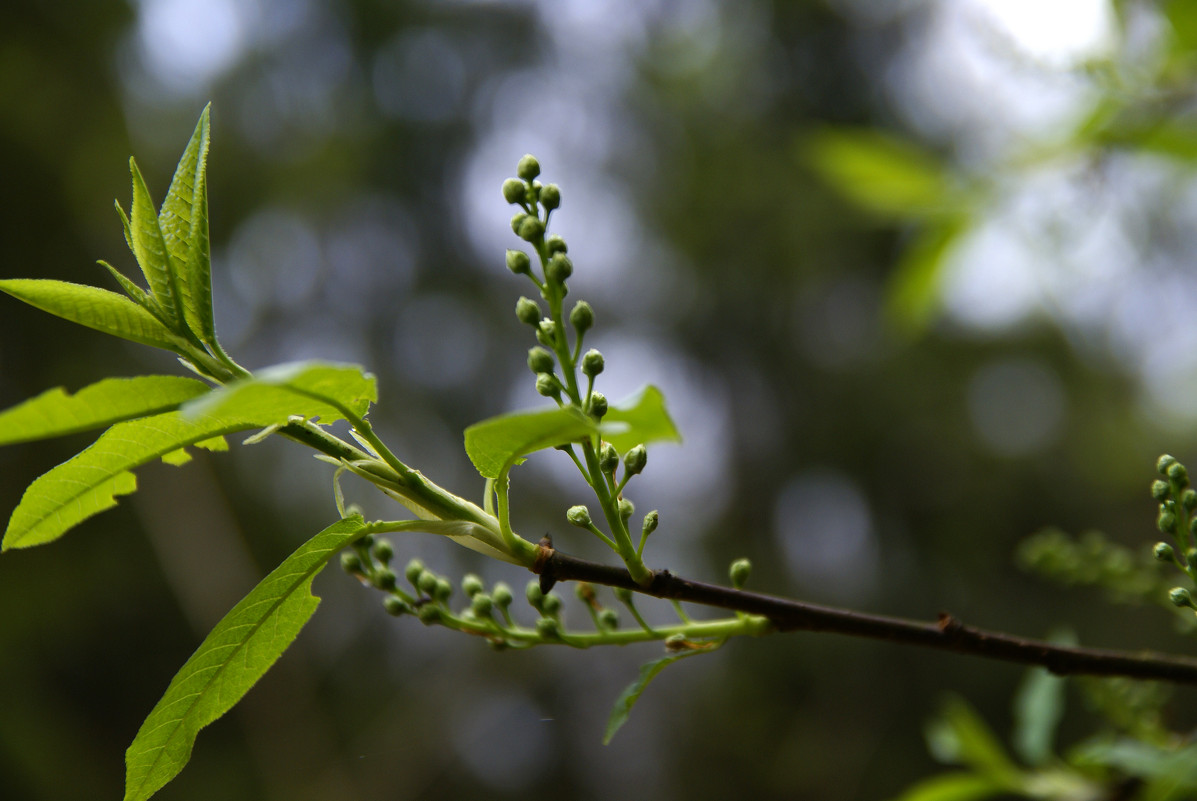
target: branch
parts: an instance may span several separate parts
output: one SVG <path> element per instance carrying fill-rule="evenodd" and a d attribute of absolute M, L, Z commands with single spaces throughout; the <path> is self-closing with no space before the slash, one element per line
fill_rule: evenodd
<path fill-rule="evenodd" d="M 664 570 L 654 571 L 650 585 L 639 586 L 625 569 L 573 557 L 556 550 L 542 542 L 532 571 L 540 575 L 541 588 L 546 592 L 556 581 L 575 580 L 623 588 L 660 598 L 694 603 L 766 617 L 779 631 L 821 631 L 882 640 L 1043 667 L 1057 675 L 1121 676 L 1197 685 L 1197 660 L 1144 651 L 1134 652 L 1064 646 L 971 627 L 943 612 L 935 623 L 857 612 L 685 579 Z"/>

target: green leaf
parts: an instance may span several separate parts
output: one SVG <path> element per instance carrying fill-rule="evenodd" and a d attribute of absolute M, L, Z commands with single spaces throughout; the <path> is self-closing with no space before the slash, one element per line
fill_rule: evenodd
<path fill-rule="evenodd" d="M 1065 711 L 1066 678 L 1052 674 L 1044 668 L 1032 668 L 1027 673 L 1014 699 L 1014 729 L 1012 738 L 1014 749 L 1026 764 L 1037 767 L 1046 765 L 1053 760 L 1053 743 L 1056 731 Z M 1063 645 L 1076 645 L 1076 637 L 1067 632 L 1060 631 L 1053 634 L 1049 641 Z"/>
<path fill-rule="evenodd" d="M 942 280 L 952 249 L 972 224 L 967 215 L 957 215 L 929 224 L 917 233 L 913 241 L 905 249 L 888 282 L 887 293 L 887 312 L 890 319 L 900 329 L 910 334 L 921 333 L 931 321 L 940 303 Z"/>
<path fill-rule="evenodd" d="M 965 765 L 1007 787 L 1018 787 L 1022 771 L 1010 759 L 991 729 L 964 700 L 951 695 L 945 703 L 940 716 L 931 723 L 927 730 L 928 745 L 934 757 L 944 762 Z"/>
<path fill-rule="evenodd" d="M 48 279 L 0 279 L 0 290 L 44 311 L 96 330 L 143 344 L 168 350 L 177 351 L 181 343 L 158 319 L 129 299 L 116 293 L 95 287 Z"/>
<path fill-rule="evenodd" d="M 370 403 L 377 400 L 376 379 L 359 366 L 316 362 L 298 362 L 274 366 L 260 371 L 252 377 L 232 382 L 185 406 L 183 410 L 190 417 L 208 416 L 247 418 L 258 421 L 261 427 L 287 423 L 291 415 L 299 415 L 309 419 L 319 417 L 324 424 L 346 418 L 346 411 L 359 418 L 367 413 Z"/>
<path fill-rule="evenodd" d="M 919 782 L 909 788 L 894 801 L 974 801 L 1002 794 L 1006 789 L 983 775 L 956 772 L 935 776 Z"/>
<path fill-rule="evenodd" d="M 131 470 L 186 446 L 218 436 L 261 426 L 257 420 L 208 416 L 197 419 L 185 417 L 182 411 L 173 411 L 118 423 L 109 429 L 90 447 L 36 479 L 27 489 L 10 519 L 0 550 L 29 547 L 53 541 L 84 520 L 115 505 L 117 496 L 136 491 L 136 481 Z"/>
<path fill-rule="evenodd" d="M 685 657 L 707 652 L 707 650 L 686 650 L 672 653 L 641 666 L 637 679 L 627 686 L 616 701 L 609 717 L 603 739 L 603 745 L 608 745 L 617 732 L 629 718 L 632 708 L 651 681 L 671 664 Z"/>
<path fill-rule="evenodd" d="M 603 418 L 602 437 L 622 453 L 639 444 L 646 444 L 653 441 L 681 442 L 681 437 L 666 409 L 663 393 L 656 386 L 648 385 L 637 395 L 610 409 Z"/>
<path fill-rule="evenodd" d="M 130 158 L 133 191 L 130 218 L 134 255 L 146 278 L 152 295 L 167 321 L 174 330 L 178 331 L 182 317 L 182 305 L 177 277 L 177 267 L 173 264 L 160 227 L 157 213 L 147 187 L 134 159 Z"/>
<path fill-rule="evenodd" d="M 191 378 L 171 376 L 145 376 L 141 377 L 105 379 L 70 395 L 61 387 L 49 390 L 23 403 L 0 412 L 0 446 L 72 434 L 96 428 L 106 427 L 123 420 L 157 414 L 177 408 L 182 403 L 208 392 L 210 388 L 202 382 Z"/>
<path fill-rule="evenodd" d="M 332 524 L 298 549 L 253 589 L 216 626 L 172 680 L 164 695 L 148 716 L 126 753 L 125 801 L 146 800 L 176 776 L 188 762 L 198 731 L 230 710 L 281 656 L 316 610 L 320 599 L 311 593 L 311 582 L 335 553 L 369 531 L 359 514 Z"/>
<path fill-rule="evenodd" d="M 484 478 L 498 479 L 513 465 L 520 463 L 526 454 L 539 450 L 581 440 L 596 432 L 597 426 L 593 419 L 570 407 L 541 411 L 506 414 L 483 421 L 467 428 L 465 432 L 465 448 L 470 459 Z"/>
<path fill-rule="evenodd" d="M 952 183 L 948 174 L 933 155 L 905 140 L 871 129 L 826 129 L 799 142 L 800 157 L 814 168 L 827 183 L 853 202 L 880 215 L 901 220 L 919 219 L 938 214 L 951 207 Z"/>
<path fill-rule="evenodd" d="M 187 325 L 204 343 L 215 342 L 211 292 L 211 268 L 209 248 L 206 167 L 209 144 L 209 105 L 201 113 L 192 137 L 180 159 L 158 219 L 166 249 L 179 273 L 178 287 L 181 294 L 181 303 Z"/>

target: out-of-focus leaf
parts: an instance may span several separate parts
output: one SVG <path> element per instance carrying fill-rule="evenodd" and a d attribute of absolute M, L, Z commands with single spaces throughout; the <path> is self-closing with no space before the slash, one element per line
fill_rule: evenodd
<path fill-rule="evenodd" d="M 906 790 L 902 795 L 897 797 L 894 801 L 973 801 L 1002 794 L 1007 788 L 980 774 L 955 772 L 935 776 L 919 782 Z"/>
<path fill-rule="evenodd" d="M 16 406 L 0 412 L 0 445 L 4 445 L 66 435 L 108 426 L 123 420 L 157 414 L 177 408 L 182 403 L 208 392 L 211 388 L 202 382 L 191 378 L 171 376 L 141 376 L 143 377 L 105 379 L 70 395 L 61 387 L 49 390 Z"/>
<path fill-rule="evenodd" d="M 535 451 L 581 440 L 595 433 L 598 427 L 591 418 L 569 407 L 542 411 L 515 413 L 494 417 L 471 426 L 465 430 L 465 448 L 470 459 L 483 477 L 497 479 L 513 465 L 521 462 L 523 456 Z"/>
<path fill-rule="evenodd" d="M 151 314 L 128 298 L 111 291 L 85 285 L 48 279 L 0 279 L 0 290 L 44 311 L 96 330 L 143 344 L 169 350 L 177 350 L 180 344 L 169 329 Z"/>
<path fill-rule="evenodd" d="M 320 600 L 310 592 L 312 581 L 337 551 L 353 542 L 369 529 L 358 514 L 331 525 L 299 548 L 264 579 L 220 621 L 175 676 L 164 695 L 146 719 L 126 753 L 125 801 L 143 801 L 173 779 L 187 765 L 198 731 L 230 710 L 279 658 L 314 613 Z"/>
<path fill-rule="evenodd" d="M 358 417 L 364 417 L 372 402 L 377 400 L 376 378 L 358 365 L 337 364 L 318 362 L 298 362 L 274 366 L 260 371 L 252 377 L 232 382 L 183 407 L 183 412 L 190 417 L 214 416 L 257 420 L 263 426 L 286 423 L 292 414 L 314 419 L 318 417 L 326 423 L 344 419 L 346 410 Z"/>
<path fill-rule="evenodd" d="M 1020 782 L 1021 770 L 1009 757 L 990 728 L 964 700 L 955 696 L 949 696 L 941 712 L 929 725 L 926 732 L 929 749 L 933 755 L 942 762 L 968 766 L 993 781 L 1007 787 L 1017 787 Z"/>
<path fill-rule="evenodd" d="M 1044 668 L 1034 668 L 1029 670 L 1014 699 L 1014 729 L 1012 739 L 1014 748 L 1027 765 L 1042 766 L 1052 761 L 1055 732 L 1064 714 L 1066 679 L 1052 674 Z M 1064 645 L 1075 645 L 1075 637 L 1061 632 L 1050 638 L 1052 642 Z"/>
<path fill-rule="evenodd" d="M 637 679 L 627 686 L 616 701 L 608 720 L 603 740 L 604 745 L 609 744 L 619 729 L 626 723 L 633 707 L 650 682 L 667 667 L 680 659 L 697 654 L 708 652 L 705 650 L 685 650 L 669 654 L 641 666 Z"/>
<path fill-rule="evenodd" d="M 663 394 L 657 387 L 649 385 L 636 395 L 622 403 L 611 407 L 603 419 L 602 432 L 603 439 L 609 442 L 621 453 L 637 445 L 657 441 L 680 442 L 682 438 L 667 411 Z"/>
<path fill-rule="evenodd" d="M 953 185 L 949 175 L 936 157 L 908 141 L 871 129 L 842 129 L 824 129 L 800 141 L 800 157 L 811 166 L 835 189 L 858 205 L 884 216 L 901 220 L 920 219 L 941 214 L 952 205 Z"/>
<path fill-rule="evenodd" d="M 886 303 L 888 316 L 898 329 L 915 335 L 925 329 L 932 319 L 940 301 L 944 269 L 953 248 L 972 223 L 967 216 L 953 216 L 940 221 L 930 222 L 916 234 L 915 239 L 905 249 L 888 283 Z"/>
<path fill-rule="evenodd" d="M 1116 740 L 1097 740 L 1074 751 L 1070 760 L 1080 766 L 1095 764 L 1117 769 L 1129 775 L 1147 780 L 1148 784 L 1135 798 L 1150 801 L 1189 798 L 1197 787 L 1197 744 L 1175 749 L 1159 747 L 1140 741 L 1125 738 Z"/>

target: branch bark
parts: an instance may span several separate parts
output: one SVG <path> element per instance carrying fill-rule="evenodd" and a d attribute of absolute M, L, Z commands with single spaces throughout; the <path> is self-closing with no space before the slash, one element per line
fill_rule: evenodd
<path fill-rule="evenodd" d="M 541 589 L 547 592 L 556 581 L 575 580 L 628 589 L 652 596 L 763 616 L 780 632 L 809 631 L 829 632 L 949 651 L 991 659 L 1043 667 L 1057 675 L 1119 676 L 1197 685 L 1197 660 L 1145 651 L 1136 652 L 1065 646 L 971 627 L 943 612 L 935 622 L 924 622 L 819 605 L 682 578 L 664 570 L 655 571 L 648 586 L 639 586 L 625 569 L 573 557 L 556 550 L 542 541 L 532 572 L 540 574 Z"/>

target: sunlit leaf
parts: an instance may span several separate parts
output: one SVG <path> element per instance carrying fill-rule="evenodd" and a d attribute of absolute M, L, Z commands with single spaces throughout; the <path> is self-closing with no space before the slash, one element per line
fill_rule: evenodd
<path fill-rule="evenodd" d="M 908 141 L 871 129 L 826 129 L 808 137 L 800 142 L 800 154 L 832 187 L 857 204 L 876 213 L 899 219 L 917 219 L 943 212 L 951 204 L 952 180 L 935 157 Z"/>
<path fill-rule="evenodd" d="M 166 249 L 171 255 L 174 267 L 179 271 L 178 287 L 181 294 L 181 303 L 188 327 L 204 342 L 214 342 L 215 336 L 212 308 L 206 177 L 206 164 L 209 145 L 209 107 L 204 107 L 192 137 L 180 159 L 158 219 Z"/>
<path fill-rule="evenodd" d="M 609 717 L 603 739 L 604 745 L 609 744 L 617 732 L 627 721 L 633 707 L 650 682 L 667 667 L 680 659 L 697 654 L 708 652 L 705 650 L 683 650 L 665 656 L 641 666 L 637 679 L 627 686 L 616 701 Z"/>
<path fill-rule="evenodd" d="M 232 382 L 185 406 L 184 411 L 187 415 L 247 418 L 262 421 L 261 426 L 286 423 L 292 414 L 309 418 L 319 417 L 325 423 L 344 419 L 346 410 L 358 417 L 363 417 L 377 397 L 376 379 L 359 366 L 314 362 L 299 362 L 279 365 L 261 370 L 252 377 Z"/>
<path fill-rule="evenodd" d="M 904 250 L 888 282 L 886 304 L 889 318 L 900 329 L 910 333 L 917 333 L 927 328 L 940 304 L 943 278 L 949 254 L 972 223 L 966 216 L 958 215 L 927 224 Z"/>
<path fill-rule="evenodd" d="M 148 716 L 126 753 L 125 801 L 146 800 L 176 776 L 188 762 L 198 731 L 229 711 L 281 656 L 316 610 L 320 599 L 311 593 L 311 582 L 335 553 L 364 534 L 368 529 L 358 514 L 331 525 L 299 548 L 252 590 L 215 627 L 172 680 L 164 695 Z"/>
<path fill-rule="evenodd" d="M 135 492 L 136 480 L 130 471 L 155 459 L 161 458 L 183 447 L 218 436 L 260 426 L 255 420 L 206 416 L 199 418 L 184 417 L 180 410 L 116 423 L 90 447 L 36 479 L 27 489 L 11 517 L 0 549 L 21 548 L 52 542 L 84 520 L 115 505 L 117 496 Z"/>
<path fill-rule="evenodd" d="M 66 435 L 108 426 L 123 420 L 157 414 L 177 408 L 180 404 L 208 392 L 211 387 L 195 379 L 172 376 L 142 376 L 144 377 L 106 379 L 86 387 L 71 396 L 62 387 L 49 390 L 16 406 L 0 412 L 0 445 L 4 445 Z"/>
<path fill-rule="evenodd" d="M 974 801 L 999 795 L 1005 792 L 1005 787 L 980 774 L 958 772 L 938 775 L 919 782 L 906 790 L 902 795 L 897 797 L 894 801 Z"/>
<path fill-rule="evenodd" d="M 44 311 L 96 330 L 143 344 L 175 351 L 181 343 L 158 319 L 129 299 L 114 292 L 94 287 L 49 279 L 0 279 L 0 290 Z"/>
<path fill-rule="evenodd" d="M 177 269 L 167 248 L 159 225 L 158 216 L 145 182 L 134 160 L 130 158 L 130 169 L 132 177 L 133 196 L 130 213 L 131 232 L 135 257 L 146 278 L 153 297 L 169 325 L 176 326 L 182 318 L 182 306 L 177 277 Z"/>
<path fill-rule="evenodd" d="M 667 411 L 663 394 L 657 387 L 650 385 L 637 395 L 620 404 L 611 407 L 603 419 L 602 431 L 603 439 L 611 443 L 621 454 L 636 445 L 657 441 L 680 442 L 682 438 Z"/>
<path fill-rule="evenodd" d="M 486 420 L 469 427 L 465 432 L 465 445 L 468 456 L 483 477 L 498 479 L 512 464 L 518 464 L 523 456 L 538 450 L 580 440 L 597 431 L 597 424 L 589 417 L 573 409 L 562 408 L 542 411 L 507 414 Z"/>

